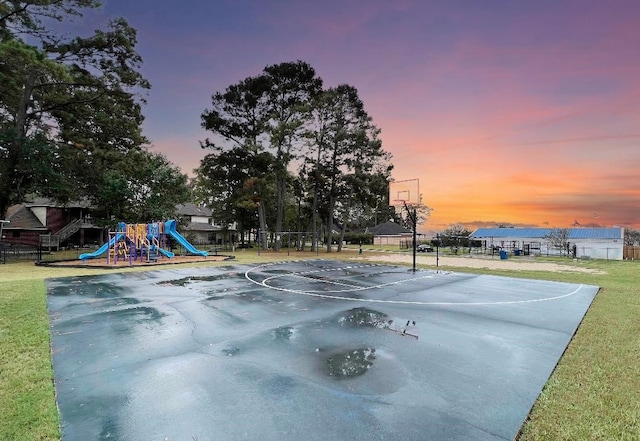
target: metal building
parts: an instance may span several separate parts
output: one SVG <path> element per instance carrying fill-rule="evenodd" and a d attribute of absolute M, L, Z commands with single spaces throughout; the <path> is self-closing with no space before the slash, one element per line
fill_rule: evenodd
<path fill-rule="evenodd" d="M 578 258 L 587 258 L 613 260 L 623 260 L 624 228 L 620 227 L 604 228 L 593 228 L 579 227 L 566 229 L 566 239 L 559 243 L 550 239 L 559 229 L 555 228 L 479 228 L 471 234 L 470 238 L 482 241 L 484 247 L 490 250 L 505 250 L 516 255 L 530 255 L 539 256 L 566 255 Z"/>

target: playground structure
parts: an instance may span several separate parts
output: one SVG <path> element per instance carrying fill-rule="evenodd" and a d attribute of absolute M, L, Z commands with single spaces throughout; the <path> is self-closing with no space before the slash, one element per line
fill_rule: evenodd
<path fill-rule="evenodd" d="M 157 262 L 159 258 L 164 257 L 171 259 L 176 255 L 169 248 L 169 239 L 174 240 L 189 253 L 198 256 L 208 256 L 208 252 L 197 249 L 176 230 L 176 220 L 167 220 L 169 221 L 143 224 L 127 224 L 121 221 L 117 226 L 116 231 L 110 231 L 107 243 L 103 244 L 96 252 L 80 254 L 79 259 L 85 260 L 99 257 L 106 253 L 108 264 L 115 264 L 119 261 L 124 261 L 128 260 L 130 265 L 135 261 Z"/>

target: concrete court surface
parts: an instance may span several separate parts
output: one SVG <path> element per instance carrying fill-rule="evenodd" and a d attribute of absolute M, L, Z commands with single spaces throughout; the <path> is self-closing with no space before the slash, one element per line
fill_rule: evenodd
<path fill-rule="evenodd" d="M 513 440 L 599 289 L 595 286 L 423 270 L 413 272 L 404 267 L 320 260 L 285 262 L 252 267 L 237 265 L 57 279 L 48 281 L 48 303 L 51 323 L 54 376 L 64 440 L 262 440 L 475 440 Z"/>

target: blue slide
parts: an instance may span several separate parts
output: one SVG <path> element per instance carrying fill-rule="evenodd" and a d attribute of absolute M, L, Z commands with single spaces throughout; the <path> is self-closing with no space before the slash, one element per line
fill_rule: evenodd
<path fill-rule="evenodd" d="M 159 252 L 165 256 L 169 258 L 172 258 L 176 255 L 172 252 L 158 247 L 157 250 Z"/>
<path fill-rule="evenodd" d="M 176 220 L 169 220 L 165 222 L 165 233 L 173 238 L 190 253 L 195 255 L 204 256 L 208 256 L 208 251 L 202 251 L 197 249 L 180 234 L 176 230 Z"/>
<path fill-rule="evenodd" d="M 98 257 L 105 253 L 108 249 L 116 244 L 120 240 L 124 237 L 124 233 L 117 233 L 109 242 L 102 245 L 99 249 L 94 252 L 90 253 L 84 253 L 79 256 L 79 259 L 84 260 Z"/>

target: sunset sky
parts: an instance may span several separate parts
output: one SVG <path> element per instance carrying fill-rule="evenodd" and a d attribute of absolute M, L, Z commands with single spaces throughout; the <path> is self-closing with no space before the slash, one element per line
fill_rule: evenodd
<path fill-rule="evenodd" d="M 200 115 L 210 104 L 211 95 L 249 76 L 257 76 L 266 65 L 298 60 L 309 62 L 328 88 L 345 82 L 357 88 L 374 123 L 381 129 L 384 148 L 393 154 L 395 180 L 418 178 L 424 203 L 435 209 L 422 230 L 436 232 L 457 221 L 473 226 L 494 226 L 497 221 L 534 226 L 569 227 L 575 223 L 640 227 L 640 1 L 508 0 L 189 0 L 104 0 L 103 10 L 86 16 L 77 26 L 92 29 L 103 26 L 110 17 L 123 16 L 138 30 L 139 52 L 144 60 L 143 72 L 152 84 L 145 110 L 145 132 L 154 147 L 189 174 L 207 153 L 197 143 L 210 135 L 200 128 Z"/>

